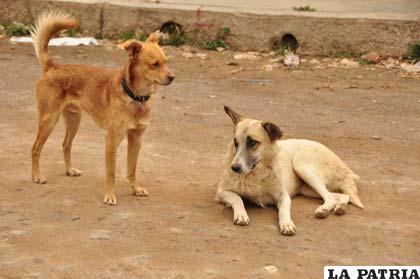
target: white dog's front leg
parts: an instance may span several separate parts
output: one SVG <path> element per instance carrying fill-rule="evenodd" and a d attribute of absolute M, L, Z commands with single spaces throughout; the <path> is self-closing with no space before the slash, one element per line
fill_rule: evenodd
<path fill-rule="evenodd" d="M 250 220 L 245 209 L 242 199 L 239 195 L 233 192 L 229 191 L 221 190 L 223 191 L 218 191 L 217 194 L 216 199 L 221 202 L 222 202 L 227 206 L 232 207 L 234 216 L 233 219 L 234 224 L 241 225 L 248 225 L 250 222 Z"/>
<path fill-rule="evenodd" d="M 278 199 L 277 203 L 279 222 L 279 226 L 280 232 L 284 235 L 293 235 L 296 233 L 296 229 L 294 224 L 291 218 L 290 207 L 291 209 L 291 201 L 290 197 L 287 193 L 283 193 L 279 199 Z"/>

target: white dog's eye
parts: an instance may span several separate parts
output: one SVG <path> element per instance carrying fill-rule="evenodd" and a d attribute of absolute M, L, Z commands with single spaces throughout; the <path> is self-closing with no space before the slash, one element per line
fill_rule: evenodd
<path fill-rule="evenodd" d="M 247 139 L 246 144 L 247 148 L 252 148 L 259 144 L 259 142 L 255 140 L 250 137 L 247 137 Z"/>
<path fill-rule="evenodd" d="M 235 137 L 234 141 L 234 145 L 236 149 L 238 147 L 238 143 Z"/>

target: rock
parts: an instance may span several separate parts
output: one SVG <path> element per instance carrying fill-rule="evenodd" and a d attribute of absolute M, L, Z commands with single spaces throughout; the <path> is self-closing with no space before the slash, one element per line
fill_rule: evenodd
<path fill-rule="evenodd" d="M 308 62 L 311 64 L 320 64 L 320 62 L 316 59 L 315 58 L 311 60 Z"/>
<path fill-rule="evenodd" d="M 339 63 L 340 63 L 340 65 L 347 67 L 359 67 L 359 63 L 355 61 L 350 60 L 346 58 L 342 59 Z"/>
<path fill-rule="evenodd" d="M 286 55 L 285 53 L 284 62 L 283 60 L 284 65 L 288 66 L 289 67 L 297 67 L 299 64 L 299 58 L 296 54 L 292 53 L 287 53 Z"/>
<path fill-rule="evenodd" d="M 178 228 L 173 227 L 169 229 L 170 232 L 175 234 L 179 234 L 182 233 L 182 230 Z"/>
<path fill-rule="evenodd" d="M 190 52 L 183 52 L 181 55 L 186 58 L 189 59 L 193 58 L 195 56 Z"/>
<path fill-rule="evenodd" d="M 228 62 L 227 65 L 232 66 L 239 66 L 239 63 L 234 61 L 230 62 Z"/>
<path fill-rule="evenodd" d="M 209 59 L 208 55 L 203 53 L 198 53 L 197 52 L 196 57 L 203 59 Z"/>
<path fill-rule="evenodd" d="M 112 239 L 110 233 L 110 231 L 106 230 L 95 230 L 90 233 L 88 238 L 92 240 L 110 240 Z"/>
<path fill-rule="evenodd" d="M 5 34 L 5 27 L 2 25 L 0 25 L 0 33 L 1 35 Z"/>
<path fill-rule="evenodd" d="M 222 47 L 218 47 L 215 49 L 219 52 L 222 52 L 226 49 Z"/>
<path fill-rule="evenodd" d="M 379 63 L 381 59 L 379 55 L 375 52 L 370 52 L 366 54 L 364 59 L 371 63 L 375 64 Z"/>
<path fill-rule="evenodd" d="M 379 136 L 375 135 L 370 138 L 377 140 L 380 140 L 382 138 Z"/>
<path fill-rule="evenodd" d="M 264 268 L 268 273 L 272 274 L 277 272 L 278 270 L 278 268 L 276 266 L 272 265 L 266 265 L 268 266 L 264 266 Z"/>
<path fill-rule="evenodd" d="M 10 234 L 14 235 L 15 236 L 23 236 L 25 235 L 25 231 L 21 230 L 13 230 L 9 232 L 11 233 Z"/>
<path fill-rule="evenodd" d="M 280 59 L 284 59 L 284 56 L 283 58 L 279 57 L 272 59 L 270 59 L 270 63 L 278 63 L 282 60 Z"/>
<path fill-rule="evenodd" d="M 253 54 L 245 53 L 239 53 L 233 56 L 234 59 L 241 60 L 246 59 L 253 60 L 257 59 L 257 56 Z"/>
<path fill-rule="evenodd" d="M 411 64 L 403 63 L 401 64 L 401 68 L 408 72 L 420 72 L 420 61 L 418 61 L 418 62 L 412 65 Z"/>

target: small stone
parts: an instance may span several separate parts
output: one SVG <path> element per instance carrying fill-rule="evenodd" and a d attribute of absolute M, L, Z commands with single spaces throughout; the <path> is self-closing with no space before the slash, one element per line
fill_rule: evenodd
<path fill-rule="evenodd" d="M 111 240 L 111 238 L 110 231 L 106 230 L 96 230 L 91 232 L 88 238 L 92 240 Z"/>
<path fill-rule="evenodd" d="M 340 65 L 347 67 L 359 67 L 359 63 L 355 61 L 350 60 L 346 58 L 342 59 L 339 63 L 340 63 Z"/>
<path fill-rule="evenodd" d="M 379 136 L 375 135 L 370 138 L 377 140 L 380 140 L 382 138 Z"/>
<path fill-rule="evenodd" d="M 317 59 L 313 58 L 315 59 L 312 59 L 308 62 L 311 64 L 320 64 L 320 63 Z"/>
<path fill-rule="evenodd" d="M 233 56 L 235 57 L 232 58 L 239 60 L 247 59 L 249 60 L 253 60 L 257 59 L 257 56 L 253 54 L 245 53 L 239 53 Z"/>
<path fill-rule="evenodd" d="M 216 98 L 216 95 L 209 95 L 206 97 L 211 98 Z"/>
<path fill-rule="evenodd" d="M 182 230 L 178 228 L 173 227 L 168 230 L 172 233 L 178 234 L 182 233 Z"/>
<path fill-rule="evenodd" d="M 271 59 L 270 58 L 270 63 L 279 63 L 281 60 L 281 58 L 279 57 Z"/>
<path fill-rule="evenodd" d="M 193 57 L 194 55 L 192 53 L 188 52 L 185 52 L 181 54 L 182 56 L 188 59 L 194 58 Z"/>
<path fill-rule="evenodd" d="M 218 47 L 215 49 L 219 52 L 222 52 L 226 49 L 222 47 Z"/>
<path fill-rule="evenodd" d="M 9 232 L 11 233 L 10 234 L 14 235 L 15 236 L 23 236 L 25 235 L 25 231 L 21 230 L 13 230 Z"/>
<path fill-rule="evenodd" d="M 230 66 L 239 66 L 239 63 L 234 61 L 230 62 L 228 62 L 227 65 Z"/>
<path fill-rule="evenodd" d="M 278 268 L 276 266 L 272 265 L 266 265 L 268 266 L 264 266 L 264 268 L 268 273 L 272 274 L 277 272 L 278 270 Z"/>
<path fill-rule="evenodd" d="M 80 219 L 80 217 L 75 217 L 70 220 L 75 221 L 81 220 Z"/>
<path fill-rule="evenodd" d="M 209 59 L 208 55 L 203 53 L 198 53 L 197 52 L 196 57 L 200 58 L 204 60 L 205 59 Z"/>
<path fill-rule="evenodd" d="M 379 55 L 375 52 L 370 52 L 366 54 L 365 58 L 368 62 L 376 64 L 380 62 L 381 59 Z"/>

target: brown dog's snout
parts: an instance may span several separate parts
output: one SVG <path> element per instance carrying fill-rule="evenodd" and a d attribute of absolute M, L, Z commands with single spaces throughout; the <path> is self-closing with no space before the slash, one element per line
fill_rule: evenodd
<path fill-rule="evenodd" d="M 173 72 L 169 72 L 167 78 L 168 76 L 168 80 L 173 81 L 174 80 L 176 76 Z"/>

